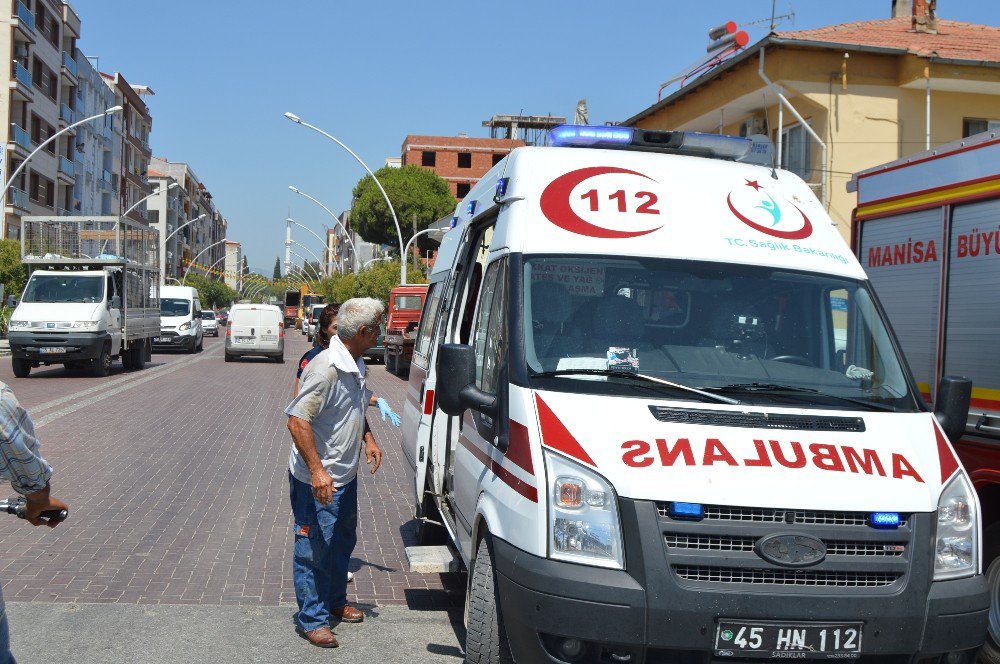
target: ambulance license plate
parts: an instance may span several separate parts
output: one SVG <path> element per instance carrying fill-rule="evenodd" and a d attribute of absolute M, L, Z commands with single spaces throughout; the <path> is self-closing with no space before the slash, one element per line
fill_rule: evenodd
<path fill-rule="evenodd" d="M 715 656 L 720 657 L 784 659 L 855 659 L 860 657 L 862 630 L 862 623 L 785 623 L 721 620 L 718 626 L 715 644 Z"/>

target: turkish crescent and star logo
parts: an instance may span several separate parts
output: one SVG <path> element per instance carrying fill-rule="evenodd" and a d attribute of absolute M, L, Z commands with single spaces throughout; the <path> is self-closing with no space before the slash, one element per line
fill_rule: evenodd
<path fill-rule="evenodd" d="M 753 229 L 770 236 L 787 240 L 800 240 L 810 236 L 812 232 L 812 224 L 804 212 L 793 203 L 786 201 L 798 214 L 786 215 L 787 209 L 783 209 L 757 180 L 745 180 L 745 187 L 752 189 L 752 193 L 743 188 L 734 189 L 727 197 L 727 203 L 730 210 L 736 218 Z M 796 224 L 796 217 L 801 218 L 801 225 Z M 798 227 L 789 228 L 790 224 Z"/>

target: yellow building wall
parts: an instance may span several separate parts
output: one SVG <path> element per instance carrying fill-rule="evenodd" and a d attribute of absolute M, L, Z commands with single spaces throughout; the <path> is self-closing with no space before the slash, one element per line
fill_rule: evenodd
<path fill-rule="evenodd" d="M 828 176 L 826 197 L 829 213 L 845 240 L 850 238 L 851 216 L 857 197 L 845 189 L 854 173 L 925 149 L 925 90 L 899 87 L 924 76 L 924 60 L 915 57 L 854 52 L 845 60 L 843 51 L 772 48 L 766 53 L 765 72 L 783 90 L 786 98 L 826 143 Z M 699 130 L 718 131 L 719 111 L 743 96 L 763 93 L 757 57 L 753 57 L 691 91 L 668 106 L 635 123 L 637 127 L 669 130 L 710 116 L 715 118 Z M 1000 95 L 931 91 L 931 147 L 961 138 L 964 118 L 993 118 L 1000 116 Z M 998 71 L 985 68 L 935 65 L 930 68 L 931 77 L 966 78 L 997 81 Z M 819 198 L 823 167 L 820 145 L 811 143 L 812 176 L 809 180 Z M 772 139 L 777 143 L 779 110 L 771 93 L 765 115 Z M 723 133 L 736 135 L 748 114 L 724 113 Z M 795 116 L 785 108 L 782 121 L 785 127 L 797 124 Z"/>

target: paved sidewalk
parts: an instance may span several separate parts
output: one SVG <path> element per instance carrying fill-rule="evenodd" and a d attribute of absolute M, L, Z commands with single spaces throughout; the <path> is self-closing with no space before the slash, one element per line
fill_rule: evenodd
<path fill-rule="evenodd" d="M 206 661 L 215 664 L 268 664 L 280 662 L 302 663 L 339 661 L 381 664 L 460 664 L 463 656 L 459 643 L 464 642 L 461 611 L 414 611 L 398 606 L 366 607 L 366 621 L 359 625 L 341 625 L 333 628 L 342 646 L 334 650 L 317 649 L 293 633 L 290 607 L 190 606 L 162 605 L 157 606 L 31 603 L 9 602 L 12 650 L 19 664 L 49 664 L 56 661 L 77 664 L 174 664 Z"/>

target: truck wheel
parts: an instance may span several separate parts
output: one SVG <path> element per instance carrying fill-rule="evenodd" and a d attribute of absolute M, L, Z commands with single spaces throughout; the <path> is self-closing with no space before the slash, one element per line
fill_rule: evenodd
<path fill-rule="evenodd" d="M 468 625 L 465 644 L 466 662 L 470 664 L 513 664 L 499 605 L 495 583 L 496 575 L 493 563 L 491 539 L 488 534 L 480 544 L 474 563 L 469 593 Z"/>
<path fill-rule="evenodd" d="M 110 343 L 106 343 L 103 348 L 100 356 L 92 361 L 92 374 L 96 377 L 106 377 L 110 374 L 112 362 Z"/>
<path fill-rule="evenodd" d="M 134 348 L 129 348 L 122 351 L 121 360 L 123 368 L 127 371 L 131 371 L 135 369 L 135 352 Z"/>
<path fill-rule="evenodd" d="M 988 566 L 985 573 L 987 580 L 991 602 L 988 627 L 988 633 L 986 641 L 978 653 L 978 661 L 982 664 L 1000 664 L 1000 524 L 994 524 L 983 534 L 983 546 L 984 560 Z"/>
<path fill-rule="evenodd" d="M 143 338 L 135 342 L 134 351 L 134 357 L 133 366 L 135 370 L 143 370 L 145 367 L 147 354 L 146 349 L 146 342 Z"/>
<path fill-rule="evenodd" d="M 387 348 L 384 355 L 384 362 L 387 372 L 394 374 L 396 373 L 396 369 L 395 356 L 389 353 Z"/>
<path fill-rule="evenodd" d="M 29 376 L 31 369 L 31 364 L 28 360 L 22 359 L 12 358 L 12 367 L 14 375 L 20 378 L 25 378 Z"/>

